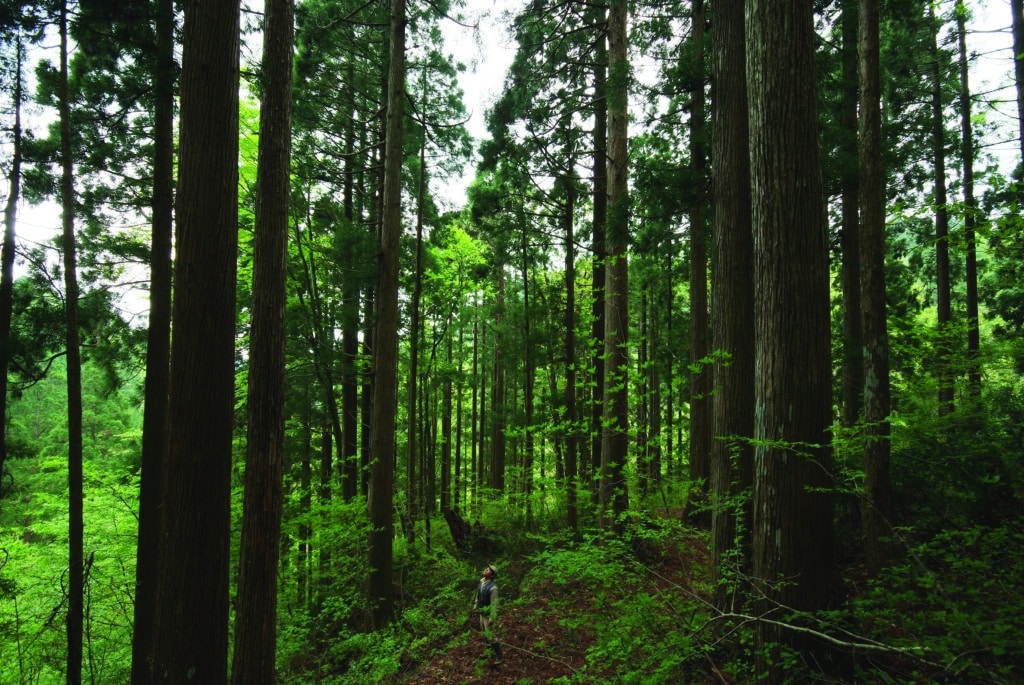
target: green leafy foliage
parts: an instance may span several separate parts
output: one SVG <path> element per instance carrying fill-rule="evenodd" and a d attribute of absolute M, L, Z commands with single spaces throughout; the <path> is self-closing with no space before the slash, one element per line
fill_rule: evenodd
<path fill-rule="evenodd" d="M 68 536 L 66 432 L 62 410 L 64 377 L 62 364 L 56 364 L 54 373 L 25 391 L 16 405 L 9 433 L 20 447 L 16 458 L 8 462 L 15 488 L 0 508 L 0 638 L 0 653 L 17 657 L 0 659 L 0 682 L 63 683 L 65 645 L 66 585 Z M 98 682 L 127 682 L 130 668 L 136 538 L 137 458 L 141 417 L 129 394 L 108 395 L 102 371 L 87 364 L 85 376 L 84 473 L 86 496 L 84 501 L 86 574 L 85 631 L 89 647 L 85 671 Z"/>

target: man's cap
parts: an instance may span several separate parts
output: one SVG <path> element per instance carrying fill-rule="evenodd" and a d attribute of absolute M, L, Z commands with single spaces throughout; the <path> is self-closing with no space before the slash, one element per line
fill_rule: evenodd
<path fill-rule="evenodd" d="M 489 564 L 487 564 L 486 569 L 491 571 L 491 572 L 494 576 L 498 576 L 497 570 L 493 565 Z"/>

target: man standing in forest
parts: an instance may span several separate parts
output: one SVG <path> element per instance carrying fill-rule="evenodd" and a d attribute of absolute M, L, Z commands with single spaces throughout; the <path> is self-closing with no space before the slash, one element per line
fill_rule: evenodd
<path fill-rule="evenodd" d="M 476 591 L 473 608 L 480 620 L 480 628 L 487 644 L 488 650 L 495 660 L 500 660 L 502 656 L 502 648 L 500 642 L 494 637 L 494 630 L 497 617 L 498 603 L 498 587 L 495 581 L 498 571 L 489 563 L 484 569 Z"/>

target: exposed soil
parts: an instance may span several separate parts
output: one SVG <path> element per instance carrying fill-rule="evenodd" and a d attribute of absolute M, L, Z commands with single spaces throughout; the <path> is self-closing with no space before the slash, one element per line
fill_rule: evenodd
<path fill-rule="evenodd" d="M 584 628 L 570 627 L 591 624 L 583 619 L 586 613 L 596 611 L 591 602 L 569 601 L 564 587 L 552 584 L 523 597 L 514 596 L 518 580 L 512 573 L 504 573 L 498 636 L 503 645 L 503 659 L 492 658 L 474 619 L 452 620 L 452 639 L 446 644 L 433 645 L 431 658 L 409 665 L 397 683 L 425 685 L 486 683 L 490 685 L 544 683 L 560 678 L 572 676 L 585 667 L 587 649 L 594 644 L 594 635 Z M 691 539 L 679 548 L 666 553 L 658 551 L 656 560 L 646 562 L 652 586 L 693 589 L 695 579 L 706 573 L 707 548 Z M 687 682 L 695 684 L 729 682 L 710 666 L 706 677 L 688 678 Z M 598 674 L 589 669 L 587 679 L 614 681 L 614 673 Z M 569 617 L 566 607 L 572 607 Z"/>

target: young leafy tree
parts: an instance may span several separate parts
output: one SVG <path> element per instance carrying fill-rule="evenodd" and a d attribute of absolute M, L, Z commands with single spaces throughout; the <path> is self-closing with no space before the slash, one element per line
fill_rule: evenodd
<path fill-rule="evenodd" d="M 286 266 L 290 189 L 291 95 L 294 0 L 268 0 L 265 13 L 255 230 L 252 320 L 250 339 L 247 448 L 232 679 L 238 685 L 276 681 L 277 601 L 283 485 L 284 440 Z"/>
<path fill-rule="evenodd" d="M 831 422 L 831 386 L 829 280 L 819 149 L 816 134 L 818 124 L 814 54 L 815 36 L 811 5 L 798 1 L 770 2 L 754 0 L 747 6 L 747 79 L 754 251 L 755 379 L 756 406 L 753 499 L 753 574 L 760 612 L 769 612 L 781 607 L 807 612 L 829 607 L 836 585 L 833 546 L 832 463 L 827 431 Z M 783 682 L 779 658 L 780 645 L 790 645 L 803 654 L 813 653 L 804 637 L 768 622 L 757 624 L 758 672 L 769 682 Z"/>
<path fill-rule="evenodd" d="M 200 680 L 212 684 L 227 682 L 230 543 L 230 484 L 234 414 L 236 267 L 238 221 L 239 1 L 213 3 L 190 0 L 185 3 L 181 79 L 180 152 L 173 315 L 174 333 L 171 349 L 168 440 L 164 474 L 162 549 L 154 639 L 153 676 L 161 682 L 181 683 Z"/>

